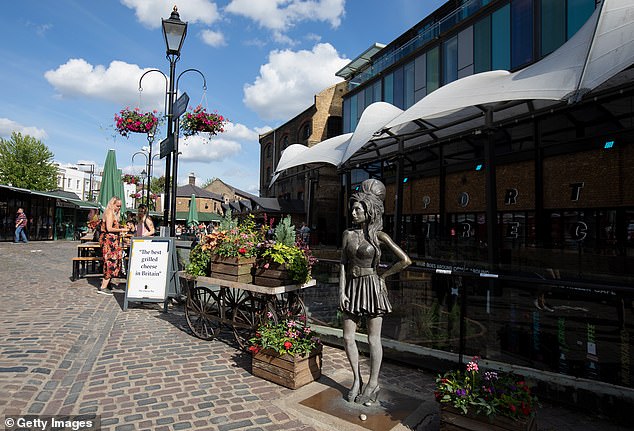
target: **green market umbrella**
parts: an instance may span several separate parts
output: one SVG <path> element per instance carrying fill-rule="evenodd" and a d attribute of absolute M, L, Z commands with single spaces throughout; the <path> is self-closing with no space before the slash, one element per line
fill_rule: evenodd
<path fill-rule="evenodd" d="M 198 212 L 196 206 L 196 199 L 195 194 L 192 194 L 191 196 L 188 216 L 186 222 L 188 227 L 189 226 L 194 225 L 198 225 L 199 222 L 198 217 Z"/>
<path fill-rule="evenodd" d="M 114 196 L 121 198 L 122 202 L 122 207 L 125 212 L 125 201 L 124 190 L 121 172 L 117 167 L 116 154 L 114 149 L 109 149 L 107 155 L 103 169 L 101 185 L 98 197 L 98 202 L 103 212 L 106 207 L 110 199 Z"/>

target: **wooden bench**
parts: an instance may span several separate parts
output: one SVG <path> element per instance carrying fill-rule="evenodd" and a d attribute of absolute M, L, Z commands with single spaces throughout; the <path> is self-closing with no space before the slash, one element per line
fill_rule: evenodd
<path fill-rule="evenodd" d="M 86 275 L 86 267 L 87 263 L 92 263 L 92 270 L 95 274 L 103 263 L 103 257 L 95 256 L 86 256 L 82 257 L 72 257 L 72 282 L 79 278 Z"/>

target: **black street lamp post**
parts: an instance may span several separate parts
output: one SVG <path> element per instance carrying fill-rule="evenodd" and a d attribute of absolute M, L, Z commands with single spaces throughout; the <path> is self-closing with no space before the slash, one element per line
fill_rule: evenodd
<path fill-rule="evenodd" d="M 187 31 L 187 23 L 181 21 L 176 6 L 175 6 L 168 20 L 162 19 L 162 29 L 166 47 L 166 56 L 170 64 L 168 102 L 168 114 L 167 137 L 170 141 L 171 145 L 174 146 L 174 121 L 173 114 L 175 95 L 175 82 L 174 78 L 175 74 L 176 63 L 180 58 L 180 53 Z M 170 174 L 172 159 L 174 157 L 174 164 L 176 164 L 177 155 L 172 146 L 171 154 L 166 156 L 165 189 L 164 218 L 164 226 L 170 226 L 170 237 L 175 235 L 175 224 L 176 213 L 171 214 L 172 219 L 170 223 L 170 210 L 171 202 L 170 191 L 171 181 L 178 182 L 176 177 L 170 178 Z"/>
<path fill-rule="evenodd" d="M 178 83 L 181 76 L 190 71 L 195 71 L 203 77 L 204 85 L 206 91 L 206 81 L 204 75 L 198 69 L 188 69 L 180 73 L 176 79 L 176 63 L 180 58 L 180 53 L 187 31 L 187 23 L 182 21 L 175 6 L 169 19 L 162 19 L 162 29 L 166 46 L 166 57 L 170 64 L 169 78 L 161 71 L 157 69 L 148 70 L 142 75 L 139 81 L 139 91 L 142 91 L 141 83 L 145 75 L 151 72 L 160 72 L 166 80 L 166 89 L 165 110 L 167 118 L 167 139 L 161 143 L 160 157 L 166 156 L 165 172 L 164 213 L 164 221 L 163 225 L 170 228 L 170 236 L 175 236 L 177 178 L 178 168 L 178 118 L 184 111 L 180 106 L 178 112 L 175 112 L 176 96 L 178 92 Z M 151 141 L 148 165 L 148 177 L 151 178 Z M 184 102 L 184 107 L 189 99 L 181 97 L 177 102 Z M 148 203 L 149 201 L 150 185 L 148 180 Z M 163 149 L 164 144 L 167 145 L 168 151 Z"/>
<path fill-rule="evenodd" d="M 145 185 L 145 180 L 147 177 L 149 182 L 149 179 L 147 173 L 144 168 L 139 175 L 142 181 L 141 198 L 141 204 L 143 204 L 144 202 L 143 195 L 144 197 Z M 147 204 L 147 200 L 145 203 Z"/>

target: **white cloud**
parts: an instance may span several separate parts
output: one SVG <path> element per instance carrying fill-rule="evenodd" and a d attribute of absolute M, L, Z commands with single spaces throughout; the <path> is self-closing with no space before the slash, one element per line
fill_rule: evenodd
<path fill-rule="evenodd" d="M 143 90 L 139 97 L 139 80 L 143 73 L 151 69 L 142 69 L 138 66 L 120 61 L 112 61 L 108 67 L 101 65 L 94 66 L 82 59 L 71 59 L 56 69 L 47 71 L 44 75 L 47 80 L 56 90 L 61 98 L 84 97 L 111 101 L 121 106 L 138 106 L 140 101 L 142 110 L 163 109 L 166 79 L 157 72 L 145 75 L 142 81 Z"/>
<path fill-rule="evenodd" d="M 5 118 L 0 118 L 0 137 L 10 138 L 11 134 L 15 132 L 21 133 L 23 136 L 28 135 L 36 139 L 43 139 L 48 137 L 47 133 L 42 129 L 32 126 L 25 126 L 19 123 L 9 119 Z"/>
<path fill-rule="evenodd" d="M 226 46 L 226 41 L 224 37 L 223 33 L 207 29 L 201 32 L 201 38 L 205 44 L 213 47 Z"/>
<path fill-rule="evenodd" d="M 315 94 L 342 80 L 334 75 L 350 61 L 340 56 L 331 44 L 316 44 L 311 51 L 303 50 L 298 51 L 284 50 L 274 50 L 269 55 L 269 62 L 260 67 L 260 74 L 253 83 L 244 85 L 244 103 L 251 109 L 258 113 L 261 118 L 269 120 L 283 120 L 298 114 L 312 104 Z"/>
<path fill-rule="evenodd" d="M 174 0 L 121 0 L 122 5 L 134 10 L 138 20 L 147 27 L 152 28 L 157 28 L 161 26 L 161 19 L 168 19 L 174 6 Z M 178 3 L 180 19 L 189 23 L 196 23 L 211 24 L 219 19 L 219 15 L 217 6 L 214 1 L 204 0 L 179 0 Z"/>
<path fill-rule="evenodd" d="M 258 142 L 258 133 L 241 124 L 228 123 L 225 128 L 225 132 L 210 138 L 206 133 L 185 138 L 179 141 L 179 151 L 183 153 L 179 157 L 180 160 L 195 162 L 205 163 L 225 160 L 237 155 L 242 151 L 242 143 Z"/>
<path fill-rule="evenodd" d="M 328 22 L 334 28 L 338 27 L 344 14 L 345 0 L 232 0 L 224 10 L 227 12 L 246 17 L 256 22 L 262 27 L 278 32 L 285 32 L 301 21 L 319 21 Z"/>

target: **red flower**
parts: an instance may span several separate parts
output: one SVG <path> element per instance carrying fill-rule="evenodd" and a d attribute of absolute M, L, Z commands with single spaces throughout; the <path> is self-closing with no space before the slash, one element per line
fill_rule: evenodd
<path fill-rule="evenodd" d="M 516 406 L 512 404 L 509 405 L 510 410 L 514 413 L 516 412 Z"/>
<path fill-rule="evenodd" d="M 238 252 L 241 254 L 244 254 L 242 255 L 246 254 L 247 251 L 245 247 L 240 247 L 242 248 L 239 248 Z"/>
<path fill-rule="evenodd" d="M 284 348 L 287 350 L 291 348 L 292 347 L 292 343 L 290 341 L 286 341 L 284 344 Z"/>
<path fill-rule="evenodd" d="M 248 350 L 254 354 L 258 353 L 260 350 L 260 348 L 256 346 L 250 346 Z"/>

